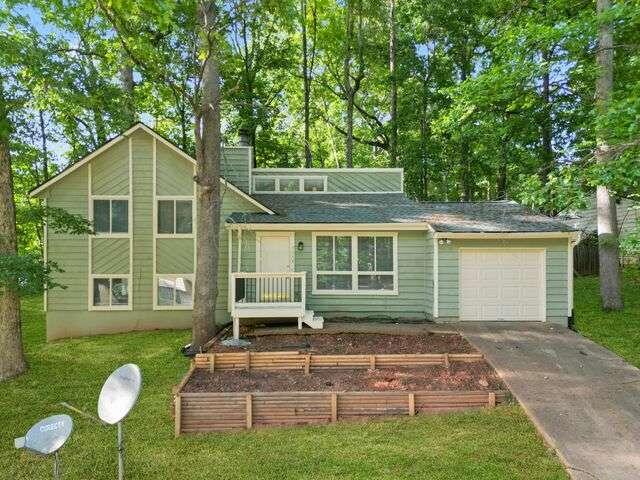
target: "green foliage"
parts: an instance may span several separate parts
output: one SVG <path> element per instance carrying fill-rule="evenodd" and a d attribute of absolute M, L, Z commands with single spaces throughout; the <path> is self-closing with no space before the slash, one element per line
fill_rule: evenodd
<path fill-rule="evenodd" d="M 20 255 L 12 255 L 0 254 L 0 288 L 7 288 L 16 292 L 21 296 L 26 296 L 41 293 L 46 289 L 58 287 L 65 289 L 67 287 L 58 283 L 54 279 L 55 273 L 62 272 L 57 263 L 50 261 L 44 262 L 38 254 L 31 253 Z"/>

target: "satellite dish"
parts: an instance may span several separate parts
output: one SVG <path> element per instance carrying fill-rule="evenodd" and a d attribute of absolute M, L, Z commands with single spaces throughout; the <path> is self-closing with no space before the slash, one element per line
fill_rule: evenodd
<path fill-rule="evenodd" d="M 103 386 L 98 401 L 98 415 L 100 419 L 106 423 L 113 425 L 118 423 L 126 417 L 136 402 L 142 385 L 142 378 L 140 368 L 134 364 L 125 364 L 117 369 L 108 377 Z"/>
<path fill-rule="evenodd" d="M 48 417 L 38 422 L 30 428 L 24 437 L 16 438 L 14 442 L 16 448 L 24 448 L 40 455 L 49 455 L 55 453 L 65 444 L 72 432 L 73 428 L 73 422 L 71 417 L 64 414 Z"/>
<path fill-rule="evenodd" d="M 142 384 L 142 377 L 140 369 L 136 364 L 125 364 L 117 369 L 108 377 L 103 386 L 98 401 L 98 415 L 101 420 L 108 424 L 117 424 L 118 468 L 118 480 L 124 480 L 124 435 L 122 421 L 128 414 L 135 404 L 139 395 Z"/>
<path fill-rule="evenodd" d="M 66 442 L 72 433 L 73 427 L 73 422 L 71 417 L 64 414 L 48 417 L 38 422 L 30 428 L 24 437 L 16 438 L 14 442 L 15 447 L 19 449 L 23 448 L 40 455 L 54 455 L 54 467 L 53 471 L 54 479 L 58 480 L 60 475 L 58 452 Z"/>

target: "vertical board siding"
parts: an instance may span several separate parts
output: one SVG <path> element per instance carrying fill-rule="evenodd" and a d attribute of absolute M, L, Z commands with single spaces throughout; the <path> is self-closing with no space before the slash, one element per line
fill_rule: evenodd
<path fill-rule="evenodd" d="M 92 240 L 92 273 L 97 274 L 129 274 L 129 256 L 130 242 L 128 238 L 98 238 Z"/>
<path fill-rule="evenodd" d="M 249 192 L 250 163 L 250 153 L 251 149 L 248 147 L 228 147 L 222 149 L 221 169 L 221 173 L 224 178 L 229 181 L 235 186 L 246 192 Z"/>
<path fill-rule="evenodd" d="M 92 195 L 129 195 L 129 156 L 128 139 L 123 139 L 113 146 L 99 155 L 91 161 L 92 175 Z"/>
<path fill-rule="evenodd" d="M 87 235 L 75 235 L 55 232 L 54 228 L 49 228 L 48 237 L 48 259 L 55 262 L 65 271 L 53 275 L 55 281 L 67 287 L 66 289 L 57 288 L 51 289 L 48 293 L 48 311 L 55 310 L 67 311 L 72 310 L 87 310 L 88 248 Z M 68 175 L 61 181 L 50 188 L 46 194 L 49 207 L 62 208 L 70 213 L 82 215 L 86 218 L 88 214 L 88 181 L 86 168 L 81 168 Z"/>
<path fill-rule="evenodd" d="M 262 176 L 297 176 L 310 177 L 327 176 L 327 190 L 330 192 L 395 192 L 402 191 L 402 176 L 399 171 L 379 172 L 336 171 L 330 170 L 323 172 L 316 171 L 308 172 L 280 172 L 276 169 L 272 172 L 266 171 L 252 172 L 253 177 Z"/>
<path fill-rule="evenodd" d="M 566 319 L 568 306 L 567 263 L 568 246 L 566 238 L 558 239 L 521 239 L 489 240 L 453 239 L 450 245 L 439 245 L 439 316 L 457 318 L 459 313 L 458 262 L 458 249 L 462 247 L 471 248 L 494 248 L 498 247 L 513 248 L 546 248 L 546 311 L 547 319 Z"/>
<path fill-rule="evenodd" d="M 191 238 L 158 238 L 156 241 L 156 273 L 161 274 L 179 274 L 194 273 L 194 240 Z"/>
<path fill-rule="evenodd" d="M 180 156 L 177 153 L 158 141 L 156 155 L 156 195 L 192 196 L 194 187 L 193 174 L 193 164 Z"/>
<path fill-rule="evenodd" d="M 153 257 L 152 253 L 153 223 L 152 215 L 153 207 L 153 192 L 152 188 L 153 166 L 153 138 L 149 134 L 139 131 L 132 136 L 133 182 L 133 211 L 134 215 L 133 224 L 133 270 L 132 274 L 134 306 L 134 311 L 148 311 L 153 309 L 153 300 L 152 296 L 153 288 Z"/>
<path fill-rule="evenodd" d="M 48 242 L 48 259 L 58 262 L 65 271 L 54 275 L 56 281 L 69 287 L 64 290 L 57 288 L 48 292 L 47 334 L 49 339 L 73 336 L 153 328 L 184 328 L 190 325 L 191 312 L 187 310 L 153 311 L 153 235 L 153 136 L 139 129 L 131 135 L 133 202 L 133 221 L 130 227 L 133 235 L 133 252 L 132 291 L 133 311 L 87 311 L 89 254 L 87 235 L 58 234 L 50 228 Z M 129 179 L 129 141 L 123 140 L 91 161 L 93 195 L 127 195 Z M 193 164 L 158 141 L 156 171 L 158 195 L 193 195 Z M 216 320 L 221 323 L 227 321 L 228 247 L 224 221 L 231 212 L 259 212 L 258 208 L 223 185 L 222 192 L 219 273 Z M 84 166 L 63 178 L 44 193 L 50 206 L 63 208 L 71 213 L 88 216 L 88 167 Z M 96 273 L 112 274 L 129 273 L 129 238 L 96 238 L 92 239 L 92 270 Z M 157 239 L 157 273 L 193 273 L 193 239 L 182 239 Z M 245 265 L 255 268 L 255 249 L 244 259 Z M 249 149 L 231 149 L 232 157 L 247 154 Z M 255 245 L 253 234 L 245 232 L 244 242 Z M 248 157 L 246 157 L 246 169 L 248 174 Z M 248 176 L 243 186 L 248 187 Z"/>

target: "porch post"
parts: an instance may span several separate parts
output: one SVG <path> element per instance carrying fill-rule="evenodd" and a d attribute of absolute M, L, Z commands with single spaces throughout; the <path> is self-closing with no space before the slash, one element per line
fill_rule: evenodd
<path fill-rule="evenodd" d="M 231 304 L 232 300 L 231 287 L 232 280 L 231 276 L 233 269 L 233 231 L 228 227 L 228 285 L 227 292 L 228 290 L 227 308 L 228 312 L 231 312 Z"/>
<path fill-rule="evenodd" d="M 238 240 L 237 267 L 237 272 L 239 272 L 242 270 L 241 265 L 242 242 L 242 230 L 239 226 L 238 230 Z"/>

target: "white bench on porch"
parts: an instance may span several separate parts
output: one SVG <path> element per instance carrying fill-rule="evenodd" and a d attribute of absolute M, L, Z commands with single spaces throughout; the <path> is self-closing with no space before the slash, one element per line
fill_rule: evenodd
<path fill-rule="evenodd" d="M 239 339 L 240 318 L 296 318 L 298 322 L 298 328 L 302 329 L 303 323 L 315 329 L 323 328 L 323 317 L 314 316 L 313 310 L 306 310 L 306 272 L 232 272 L 230 276 L 230 312 L 233 322 L 233 333 L 234 339 Z"/>

